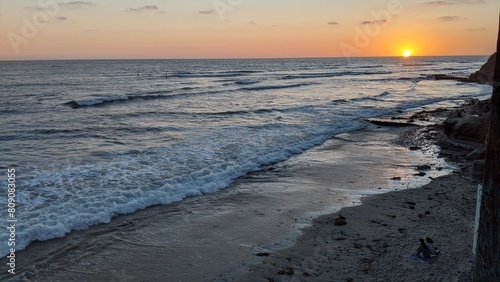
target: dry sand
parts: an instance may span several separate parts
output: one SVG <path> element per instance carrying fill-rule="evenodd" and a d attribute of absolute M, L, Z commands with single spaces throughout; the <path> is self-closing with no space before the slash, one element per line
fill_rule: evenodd
<path fill-rule="evenodd" d="M 473 264 L 472 245 L 474 220 L 476 184 L 458 173 L 436 179 L 422 188 L 399 191 L 365 198 L 362 205 L 343 209 L 338 213 L 317 218 L 312 227 L 308 228 L 293 247 L 273 253 L 263 264 L 250 271 L 241 281 L 468 281 Z M 423 263 L 410 258 L 418 246 L 418 238 L 432 237 L 443 253 L 431 264 Z M 342 226 L 335 225 L 334 220 L 339 215 L 345 216 L 347 224 Z"/>
<path fill-rule="evenodd" d="M 426 281 L 471 281 L 474 259 L 472 251 L 477 181 L 469 177 L 469 163 L 462 162 L 456 172 L 436 179 L 421 188 L 404 190 L 366 197 L 359 206 L 345 208 L 334 214 L 322 216 L 314 220 L 313 226 L 304 229 L 303 234 L 291 248 L 263 255 L 269 255 L 261 264 L 251 270 L 238 281 Z M 436 126 L 414 129 L 402 139 L 407 146 L 439 140 L 443 148 L 443 153 L 455 161 L 464 161 L 464 157 L 470 150 L 451 145 L 443 145 L 441 135 Z M 442 250 L 442 254 L 430 263 L 424 263 L 411 258 L 418 246 L 419 238 L 433 237 L 436 246 Z M 346 225 L 336 225 L 335 220 L 341 215 L 346 218 Z"/>

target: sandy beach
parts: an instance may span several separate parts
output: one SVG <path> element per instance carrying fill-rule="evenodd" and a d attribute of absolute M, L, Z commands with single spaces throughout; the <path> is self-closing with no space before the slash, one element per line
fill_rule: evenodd
<path fill-rule="evenodd" d="M 312 226 L 304 229 L 303 234 L 293 247 L 275 252 L 268 253 L 268 258 L 260 265 L 252 269 L 237 281 L 472 281 L 474 258 L 472 251 L 475 210 L 478 180 L 471 178 L 471 162 L 464 158 L 479 144 L 462 142 L 445 138 L 439 125 L 404 130 L 397 142 L 416 149 L 434 142 L 441 146 L 441 154 L 457 164 L 457 169 L 448 175 L 437 178 L 421 188 L 403 190 L 362 198 L 362 205 L 344 208 L 336 213 L 316 218 Z M 439 257 L 427 262 L 417 261 L 412 256 L 418 247 L 419 238 L 431 237 L 442 252 Z M 339 217 L 345 218 L 345 222 L 339 223 Z M 391 120 L 385 120 L 390 124 Z"/>
<path fill-rule="evenodd" d="M 369 125 L 366 129 L 339 135 L 320 146 L 310 150 L 297 157 L 237 180 L 231 188 L 221 193 L 190 198 L 178 204 L 152 207 L 136 213 L 117 217 L 108 224 L 95 226 L 83 231 L 73 232 L 61 239 L 35 243 L 17 255 L 22 267 L 17 277 L 2 277 L 9 279 L 21 277 L 33 281 L 119 281 L 133 277 L 139 281 L 274 281 L 418 281 L 426 280 L 463 281 L 469 277 L 472 265 L 472 233 L 477 182 L 468 177 L 468 165 L 461 162 L 469 150 L 450 144 L 437 151 L 436 140 L 443 140 L 440 127 L 432 125 L 441 117 L 425 118 L 427 126 L 407 126 L 410 112 L 395 119 L 384 119 L 401 126 Z M 418 245 L 418 238 L 432 237 L 444 254 L 431 264 L 425 264 L 410 258 Z M 333 222 L 340 215 L 346 218 L 347 224 L 340 226 Z M 452 157 L 455 164 L 446 163 L 438 155 Z"/>
<path fill-rule="evenodd" d="M 295 269 L 294 275 L 304 279 L 309 274 L 311 281 L 323 276 L 346 274 L 346 279 L 363 270 L 368 270 L 385 261 L 381 255 L 385 253 L 397 262 L 411 254 L 420 236 L 433 236 L 448 256 L 455 247 L 445 245 L 452 241 L 470 245 L 470 215 L 467 211 L 457 214 L 445 206 L 457 204 L 462 208 L 466 207 L 463 203 L 445 200 L 455 194 L 445 193 L 441 185 L 448 187 L 466 183 L 457 175 L 434 181 L 432 190 L 414 189 L 455 168 L 437 157 L 436 148 L 431 143 L 421 144 L 423 150 L 412 150 L 398 143 L 411 139 L 408 134 L 415 126 L 383 127 L 371 124 L 365 130 L 341 134 L 325 143 L 285 162 L 237 180 L 232 187 L 220 193 L 190 198 L 178 204 L 152 207 L 136 213 L 117 217 L 108 224 L 98 225 L 83 231 L 72 232 L 63 238 L 35 243 L 18 254 L 20 272 L 14 277 L 5 275 L 4 279 L 21 278 L 34 281 L 113 281 L 133 277 L 139 281 L 221 281 L 244 280 L 289 279 L 289 276 L 277 274 L 281 269 L 291 267 Z M 319 254 L 329 256 L 314 271 L 302 264 L 305 258 L 314 257 L 316 241 L 319 237 L 324 238 L 327 247 L 336 251 L 326 254 L 323 249 Z M 341 206 L 359 205 L 362 197 L 404 189 L 404 191 L 365 198 L 363 205 L 340 211 L 349 224 L 339 228 L 331 224 L 332 215 L 322 216 L 310 227 L 313 218 L 338 211 Z M 463 238 L 447 238 L 443 235 L 450 231 L 440 221 L 458 226 L 464 231 Z M 454 191 L 472 201 L 473 186 L 472 182 L 466 193 Z M 430 165 L 425 175 L 420 175 L 417 166 Z M 407 260 L 408 265 L 417 268 L 426 267 L 415 261 Z M 240 277 L 251 269 L 249 278 Z M 451 216 L 461 222 L 448 221 Z M 417 203 L 412 210 L 409 201 Z M 434 220 L 432 224 L 423 223 L 430 219 Z M 376 206 L 385 207 L 380 212 Z M 369 271 L 365 274 L 369 277 L 373 274 Z M 359 265 L 360 259 L 366 263 Z M 383 241 L 392 238 L 396 241 Z"/>
<path fill-rule="evenodd" d="M 338 213 L 317 218 L 312 227 L 305 229 L 304 233 L 293 247 L 281 251 L 270 253 L 269 258 L 238 281 L 471 281 L 471 272 L 474 261 L 472 252 L 476 183 L 456 172 L 451 175 L 442 177 L 421 188 L 389 193 L 365 198 L 362 205 L 343 209 Z M 442 251 L 442 255 L 429 264 L 420 262 L 410 257 L 418 246 L 418 238 L 432 237 Z M 334 220 L 340 215 L 345 217 L 347 224 L 342 226 L 335 225 Z"/>

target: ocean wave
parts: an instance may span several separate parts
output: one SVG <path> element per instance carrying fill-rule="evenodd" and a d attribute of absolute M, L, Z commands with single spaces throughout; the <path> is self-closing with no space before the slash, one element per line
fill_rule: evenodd
<path fill-rule="evenodd" d="M 271 90 L 278 89 L 296 88 L 299 87 L 308 86 L 316 84 L 317 83 L 297 83 L 299 84 L 280 85 L 266 85 L 262 86 L 246 87 L 241 88 L 238 90 L 253 91 Z"/>
<path fill-rule="evenodd" d="M 169 74 L 168 73 L 167 77 L 186 78 L 214 78 L 221 77 L 219 78 L 230 77 L 235 77 L 247 75 L 248 74 L 261 73 L 264 71 L 252 70 L 237 70 L 235 71 L 211 72 L 180 72 Z"/>
<path fill-rule="evenodd" d="M 45 135 L 56 134 L 65 134 L 78 132 L 82 132 L 84 130 L 80 129 L 56 129 L 50 128 L 52 129 L 38 129 L 33 132 L 35 134 L 41 134 Z"/>
<path fill-rule="evenodd" d="M 218 82 L 225 82 L 221 85 L 225 86 L 238 85 L 249 85 L 256 84 L 261 82 L 260 80 L 250 79 L 233 80 L 229 79 L 230 80 L 221 80 Z"/>
<path fill-rule="evenodd" d="M 427 66 L 431 66 L 436 64 L 432 63 L 408 63 L 406 64 L 402 64 L 402 66 L 407 67 L 412 67 Z"/>
<path fill-rule="evenodd" d="M 65 103 L 63 104 L 68 105 L 74 108 L 86 107 L 102 105 L 115 102 L 121 102 L 125 101 L 129 99 L 129 97 L 125 95 L 121 95 L 119 96 L 114 96 L 100 97 L 84 99 L 74 100 Z"/>
<path fill-rule="evenodd" d="M 392 74 L 393 72 L 386 71 L 370 72 L 345 71 L 345 72 L 313 73 L 307 73 L 288 75 L 282 77 L 280 78 L 286 80 L 297 79 L 318 78 L 338 77 L 341 76 L 354 76 L 369 75 L 373 75 Z"/>
<path fill-rule="evenodd" d="M 167 90 L 160 90 L 156 91 L 150 91 L 145 94 L 141 95 L 125 95 L 117 96 L 99 97 L 83 99 L 72 100 L 68 102 L 62 104 L 70 106 L 73 108 L 77 108 L 94 107 L 103 106 L 111 104 L 118 103 L 128 102 L 136 100 L 142 100 L 165 99 L 173 99 L 173 98 L 190 96 L 212 94 L 216 93 L 225 92 L 223 90 L 219 91 L 188 92 L 183 92 L 175 93 L 171 91 Z M 194 88 L 188 87 L 183 90 L 189 90 Z"/>
<path fill-rule="evenodd" d="M 72 100 L 62 104 L 75 108 L 95 107 L 107 105 L 114 103 L 119 103 L 128 102 L 136 100 L 168 99 L 183 97 L 215 94 L 219 94 L 224 92 L 241 90 L 239 91 L 260 91 L 278 89 L 283 89 L 300 87 L 312 85 L 317 83 L 297 83 L 299 84 L 281 85 L 272 85 L 249 87 L 244 87 L 237 89 L 225 89 L 208 91 L 194 92 L 175 92 L 168 90 L 164 90 L 150 91 L 145 94 L 139 95 L 127 95 L 111 96 L 87 98 L 82 99 Z M 191 87 L 185 87 L 179 90 L 187 91 L 195 88 Z"/>
<path fill-rule="evenodd" d="M 263 166 L 273 164 L 287 159 L 325 141 L 331 135 L 314 133 L 305 135 L 302 130 L 296 129 L 294 140 L 290 140 L 290 128 L 271 125 L 266 125 L 262 127 L 248 126 L 248 132 L 222 132 L 209 138 L 201 137 L 198 143 L 187 146 L 152 149 L 148 151 L 135 150 L 125 154 L 120 154 L 113 160 L 98 164 L 75 166 L 70 166 L 63 169 L 36 171 L 33 177 L 22 179 L 24 185 L 31 189 L 23 189 L 18 192 L 19 208 L 23 210 L 22 217 L 16 227 L 16 250 L 23 250 L 32 242 L 64 237 L 68 233 L 74 230 L 82 230 L 96 224 L 109 223 L 112 218 L 121 214 L 127 214 L 155 205 L 165 205 L 181 201 L 187 197 L 216 192 L 227 187 L 237 178 L 258 170 Z M 238 138 L 229 143 L 220 140 L 221 136 L 232 136 L 242 138 L 254 133 L 256 140 L 251 147 L 242 146 Z M 228 157 L 226 152 L 212 150 L 227 145 L 239 147 L 238 155 Z M 5 257 L 9 253 L 7 245 L 1 245 L 0 255 Z M 6 241 L 9 235 L 4 232 L 0 234 L 0 241 Z M 346 121 L 344 128 L 352 128 L 353 121 Z M 196 165 L 192 170 L 188 165 Z M 172 173 L 173 168 L 180 170 Z M 5 181 L 0 181 L 3 186 Z"/>
<path fill-rule="evenodd" d="M 239 81 L 235 81 L 234 84 L 241 85 L 248 85 L 255 84 L 261 82 L 258 80 L 237 80 Z"/>
<path fill-rule="evenodd" d="M 219 112 L 215 112 L 201 113 L 203 115 L 213 115 L 217 116 L 226 115 L 242 115 L 261 114 L 277 112 L 281 112 L 283 110 L 275 108 L 271 108 L 273 109 L 266 109 L 246 110 L 226 111 Z M 200 115 L 200 113 L 196 113 L 196 115 Z"/>

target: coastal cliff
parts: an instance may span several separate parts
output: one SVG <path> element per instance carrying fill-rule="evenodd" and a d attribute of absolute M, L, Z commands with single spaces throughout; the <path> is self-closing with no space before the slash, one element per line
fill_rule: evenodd
<path fill-rule="evenodd" d="M 491 55 L 486 64 L 481 67 L 479 71 L 476 72 L 469 77 L 469 81 L 484 84 L 488 84 L 493 85 L 493 80 L 494 80 L 493 76 L 495 63 L 496 59 L 496 53 L 492 54 L 494 55 Z"/>

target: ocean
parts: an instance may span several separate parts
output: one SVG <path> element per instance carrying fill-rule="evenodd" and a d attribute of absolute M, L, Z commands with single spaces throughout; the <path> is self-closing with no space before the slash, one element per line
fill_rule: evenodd
<path fill-rule="evenodd" d="M 133 213 L 150 206 L 177 203 L 198 195 L 217 193 L 227 188 L 236 180 L 269 165 L 277 164 L 323 143 L 338 134 L 355 131 L 366 126 L 364 119 L 408 110 L 443 101 L 457 101 L 491 94 L 491 86 L 429 79 L 430 74 L 445 74 L 467 76 L 480 68 L 488 58 L 484 56 L 454 57 L 285 59 L 211 60 L 107 60 L 85 61 L 6 61 L 0 62 L 1 176 L 0 204 L 3 208 L 0 226 L 7 226 L 7 171 L 14 167 L 16 174 L 16 250 L 22 250 L 32 242 L 64 237 L 72 231 L 85 229 L 93 225 L 109 222 L 114 216 Z M 11 234 L 1 231 L 0 236 L 0 256 L 9 254 L 8 238 Z"/>

